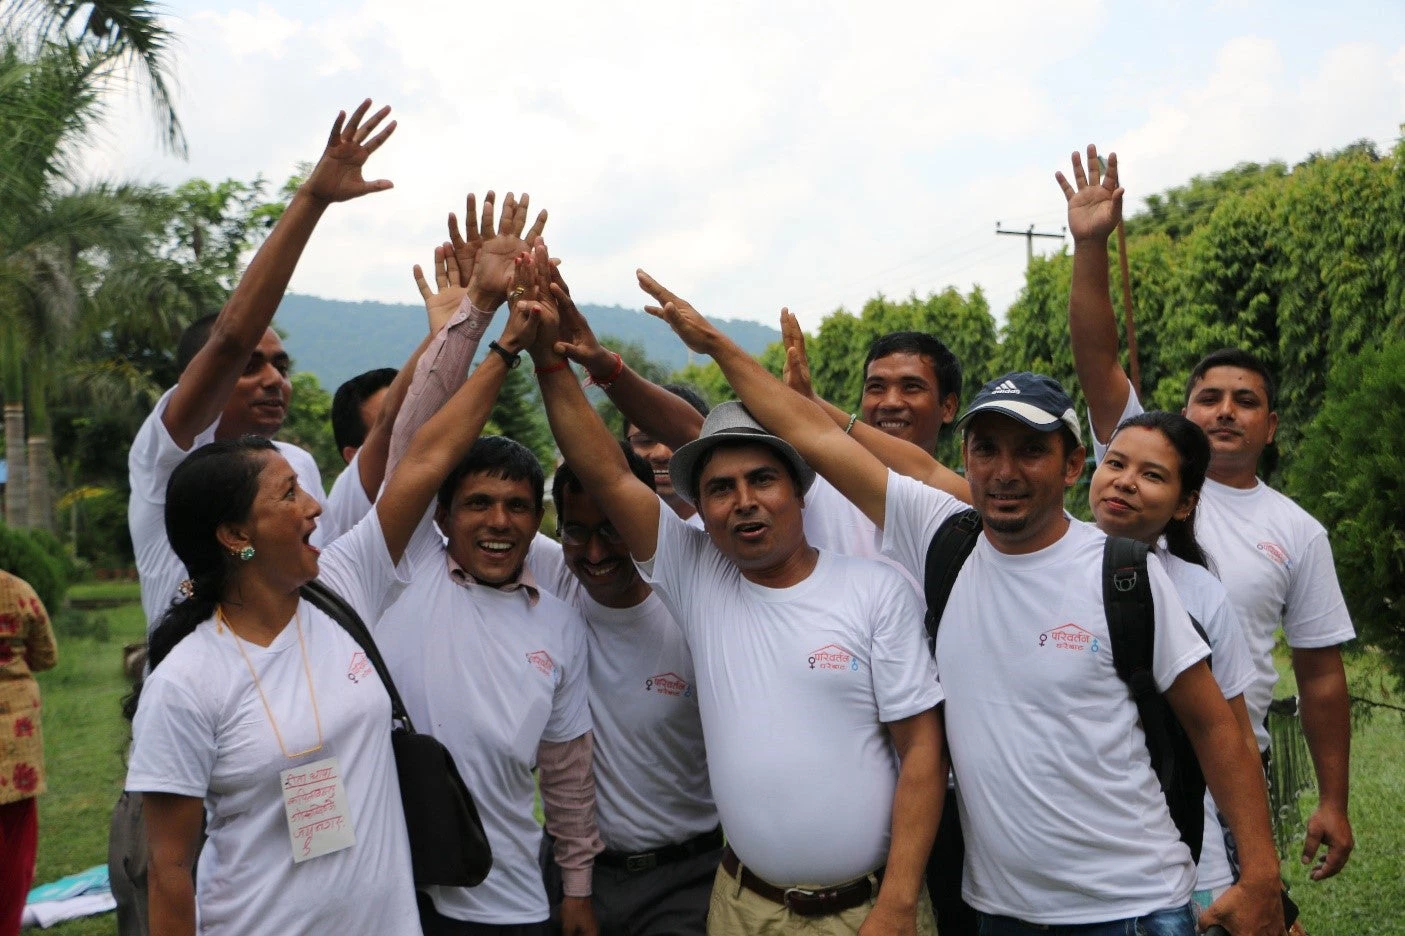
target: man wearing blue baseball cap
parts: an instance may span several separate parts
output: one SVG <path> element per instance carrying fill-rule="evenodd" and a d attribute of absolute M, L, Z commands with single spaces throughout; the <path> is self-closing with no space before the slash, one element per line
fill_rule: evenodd
<path fill-rule="evenodd" d="M 1198 929 L 1191 899 L 1195 873 L 1190 851 L 1178 835 L 1140 735 L 1137 706 L 1112 664 L 1103 598 L 1103 532 L 1066 514 L 1062 497 L 1081 475 L 1085 453 L 1072 401 L 1056 380 L 1016 371 L 985 384 L 961 419 L 966 479 L 983 531 L 953 584 L 933 649 L 945 692 L 944 717 L 967 844 L 963 896 L 981 915 L 980 931 L 989 936 L 1029 936 L 1074 926 L 1081 936 L 1142 932 L 1164 936 L 1192 936 Z M 659 287 L 657 311 L 693 351 L 710 355 L 760 423 L 785 441 L 884 530 L 884 553 L 922 579 L 929 546 L 942 523 L 968 506 L 943 489 L 961 489 L 953 472 L 933 462 L 926 478 L 906 477 L 886 468 L 811 401 L 788 389 L 680 298 Z M 1190 736 L 1212 792 L 1240 843 L 1243 876 L 1198 922 L 1221 924 L 1235 934 L 1282 935 L 1278 861 L 1270 839 L 1262 777 L 1204 660 L 1209 655 L 1157 559 L 1149 556 L 1147 568 L 1155 611 L 1152 677 Z"/>

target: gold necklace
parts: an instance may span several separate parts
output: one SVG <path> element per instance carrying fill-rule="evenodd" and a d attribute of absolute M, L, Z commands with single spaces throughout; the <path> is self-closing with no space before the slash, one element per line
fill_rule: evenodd
<path fill-rule="evenodd" d="M 228 629 L 248 669 L 280 748 L 286 758 L 292 759 L 319 751 L 323 746 L 322 728 L 304 639 L 300 624 L 301 600 L 295 613 L 295 627 L 297 632 L 305 675 L 314 717 L 317 735 L 317 744 L 305 750 L 296 752 L 288 751 L 258 676 L 243 646 L 243 641 L 234 631 L 221 606 L 217 606 L 216 616 L 219 626 Z"/>

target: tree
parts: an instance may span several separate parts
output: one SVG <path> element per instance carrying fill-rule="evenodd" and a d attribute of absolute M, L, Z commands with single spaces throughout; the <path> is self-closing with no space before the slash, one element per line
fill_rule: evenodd
<path fill-rule="evenodd" d="M 1288 489 L 1331 533 L 1338 576 L 1359 637 L 1366 644 L 1380 648 L 1390 660 L 1399 686 L 1405 690 L 1405 458 L 1391 441 L 1405 436 L 1405 340 L 1395 340 L 1380 349 L 1339 359 L 1328 381 L 1328 398 L 1304 434 L 1288 477 Z"/>
<path fill-rule="evenodd" d="M 133 188 L 105 185 L 79 186 L 74 169 L 90 126 L 101 121 L 103 94 L 130 78 L 131 66 L 137 66 L 162 114 L 167 144 L 182 153 L 185 141 L 171 105 L 164 58 L 171 36 L 157 20 L 155 7 L 143 0 L 85 3 L 31 0 L 12 0 L 3 4 L 5 28 L 0 34 L 0 370 L 6 402 L 6 449 L 11 469 L 8 490 L 28 496 L 6 498 L 10 520 L 48 528 L 53 525 L 48 402 L 56 380 L 56 361 L 75 328 L 86 285 L 76 273 L 85 252 L 130 249 L 138 239 Z M 22 445 L 25 405 L 32 425 L 28 446 Z"/>
<path fill-rule="evenodd" d="M 345 465 L 333 435 L 330 422 L 332 397 L 320 384 L 315 374 L 308 372 L 294 372 L 291 377 L 292 388 L 291 401 L 284 424 L 278 435 L 280 440 L 299 446 L 312 454 L 316 462 L 325 488 L 338 475 Z"/>

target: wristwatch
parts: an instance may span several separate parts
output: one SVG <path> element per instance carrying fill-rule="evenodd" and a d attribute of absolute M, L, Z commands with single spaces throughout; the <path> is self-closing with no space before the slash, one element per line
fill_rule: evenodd
<path fill-rule="evenodd" d="M 514 353 L 510 351 L 501 345 L 495 340 L 489 342 L 489 350 L 501 356 L 509 369 L 517 367 L 520 363 L 520 352 Z"/>

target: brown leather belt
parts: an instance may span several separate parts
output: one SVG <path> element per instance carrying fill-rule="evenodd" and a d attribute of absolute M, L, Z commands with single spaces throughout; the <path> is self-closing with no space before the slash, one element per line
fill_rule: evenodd
<path fill-rule="evenodd" d="M 743 887 L 770 901 L 784 906 L 797 915 L 807 917 L 825 916 L 863 905 L 876 893 L 869 876 L 823 889 L 810 889 L 795 887 L 781 888 L 764 881 L 742 865 L 729 845 L 723 852 L 721 866 L 731 876 L 738 879 Z M 884 869 L 879 867 L 871 876 L 881 883 Z"/>

